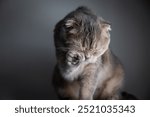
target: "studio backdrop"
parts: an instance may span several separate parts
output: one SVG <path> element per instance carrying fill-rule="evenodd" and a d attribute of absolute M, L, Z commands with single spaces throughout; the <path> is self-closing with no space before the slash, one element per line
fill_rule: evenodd
<path fill-rule="evenodd" d="M 56 23 L 62 19 L 66 15 L 73 10 L 82 5 L 88 7 L 94 11 L 95 13 L 111 23 L 111 40 L 110 47 L 117 56 L 119 57 L 123 64 L 125 69 L 125 76 L 124 85 L 122 90 L 132 94 L 141 99 L 150 99 L 150 53 L 149 49 L 150 41 L 150 4 L 144 0 L 1 0 L 0 3 L 0 99 L 57 99 L 55 92 L 51 83 L 52 75 L 54 67 L 56 63 L 55 51 L 53 37 L 53 31 Z"/>

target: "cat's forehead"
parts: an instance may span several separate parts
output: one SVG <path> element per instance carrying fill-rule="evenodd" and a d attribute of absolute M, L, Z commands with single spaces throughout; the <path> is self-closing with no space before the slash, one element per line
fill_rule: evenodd
<path fill-rule="evenodd" d="M 82 37 L 84 33 L 86 37 L 87 36 L 90 34 L 94 34 L 94 32 L 100 32 L 100 24 L 95 18 L 95 20 L 91 18 L 83 19 L 72 18 L 65 21 L 65 26 L 68 34 L 77 35 L 82 34 Z"/>

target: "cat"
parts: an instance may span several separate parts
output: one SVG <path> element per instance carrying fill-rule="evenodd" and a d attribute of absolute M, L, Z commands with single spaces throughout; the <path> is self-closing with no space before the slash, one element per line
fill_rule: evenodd
<path fill-rule="evenodd" d="M 110 35 L 109 31 L 111 30 L 110 23 L 106 21 L 102 18 L 98 16 L 92 11 L 87 7 L 81 6 L 75 10 L 70 13 L 60 21 L 56 25 L 54 31 L 54 40 L 56 51 L 57 64 L 56 64 L 53 75 L 53 84 L 59 99 L 85 100 L 114 99 L 119 99 L 119 92 L 122 86 L 124 77 L 124 70 L 122 64 L 109 48 L 110 40 Z"/>

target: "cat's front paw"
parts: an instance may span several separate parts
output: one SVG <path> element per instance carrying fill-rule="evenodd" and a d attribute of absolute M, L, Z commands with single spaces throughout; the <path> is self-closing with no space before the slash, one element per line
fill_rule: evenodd
<path fill-rule="evenodd" d="M 78 55 L 79 54 L 73 51 L 71 51 L 66 54 L 66 58 L 68 65 L 78 65 L 80 61 L 80 56 Z"/>

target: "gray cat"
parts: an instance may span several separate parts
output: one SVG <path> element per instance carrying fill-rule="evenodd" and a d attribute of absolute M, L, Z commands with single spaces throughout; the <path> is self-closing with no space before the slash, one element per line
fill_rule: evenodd
<path fill-rule="evenodd" d="M 89 9 L 85 7 L 79 7 L 74 11 L 70 13 L 59 22 L 57 24 L 54 31 L 54 39 L 56 50 L 57 63 L 54 71 L 53 78 L 53 83 L 56 91 L 60 99 L 119 99 L 119 91 L 122 85 L 123 78 L 124 72 L 123 68 L 120 62 L 114 54 L 109 50 L 110 36 L 109 32 L 110 30 L 110 24 L 103 19 L 97 16 Z"/>

